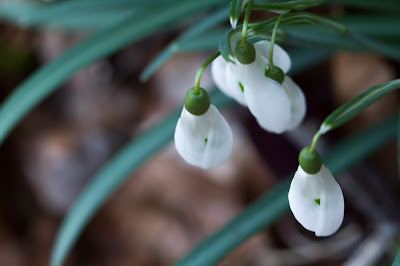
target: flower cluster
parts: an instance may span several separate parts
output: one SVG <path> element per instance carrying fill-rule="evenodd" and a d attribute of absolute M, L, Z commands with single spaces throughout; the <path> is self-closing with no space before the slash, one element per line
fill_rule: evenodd
<path fill-rule="evenodd" d="M 276 31 L 282 15 L 277 20 L 270 42 L 265 40 L 253 43 L 246 40 L 245 35 L 233 34 L 230 40 L 231 51 L 235 54 L 227 61 L 218 53 L 205 62 L 196 77 L 195 86 L 187 92 L 182 113 L 175 130 L 175 146 L 180 155 L 190 164 L 206 169 L 219 165 L 226 161 L 232 153 L 233 141 L 232 133 L 228 124 L 215 106 L 210 103 L 210 98 L 207 91 L 199 87 L 200 77 L 205 67 L 212 62 L 211 73 L 214 81 L 220 90 L 243 106 L 247 107 L 262 128 L 270 132 L 278 134 L 296 128 L 303 121 L 306 111 L 306 103 L 304 94 L 300 88 L 286 73 L 291 69 L 291 59 L 284 49 L 274 43 Z M 294 216 L 303 227 L 314 232 L 316 236 L 327 236 L 335 233 L 342 224 L 344 213 L 344 200 L 342 190 L 328 169 L 323 165 L 319 154 L 315 151 L 316 140 L 310 148 L 304 148 L 301 152 L 299 158 L 299 166 L 293 178 L 288 195 L 289 204 Z M 231 21 L 233 28 L 238 21 Z M 242 8 L 249 1 L 244 0 Z"/>
<path fill-rule="evenodd" d="M 287 130 L 293 129 L 299 125 L 305 116 L 306 110 L 306 104 L 304 95 L 302 91 L 299 87 L 289 76 L 285 75 L 282 84 L 264 74 L 268 69 L 270 41 L 261 41 L 254 44 L 256 52 L 256 57 L 253 63 L 246 65 L 242 64 L 236 59 L 232 62 L 227 62 L 220 56 L 212 63 L 211 70 L 212 76 L 217 86 L 227 95 L 233 98 L 242 105 L 248 107 L 250 111 L 255 117 L 262 128 L 273 133 L 281 133 Z M 284 73 L 288 72 L 291 66 L 291 61 L 289 55 L 279 46 L 275 44 L 273 49 L 273 60 L 275 65 L 281 69 Z M 237 42 L 234 37 L 230 46 L 235 50 Z"/>

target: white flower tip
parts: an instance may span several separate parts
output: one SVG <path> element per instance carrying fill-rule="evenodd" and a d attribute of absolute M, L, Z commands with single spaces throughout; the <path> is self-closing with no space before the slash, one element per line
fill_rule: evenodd
<path fill-rule="evenodd" d="M 321 125 L 321 126 L 319 130 L 321 134 L 325 134 L 327 132 L 332 128 L 331 125 L 328 125 L 324 123 L 322 124 Z"/>
<path fill-rule="evenodd" d="M 237 25 L 238 20 L 233 18 L 234 17 L 230 17 L 230 23 L 233 29 L 235 29 Z"/>

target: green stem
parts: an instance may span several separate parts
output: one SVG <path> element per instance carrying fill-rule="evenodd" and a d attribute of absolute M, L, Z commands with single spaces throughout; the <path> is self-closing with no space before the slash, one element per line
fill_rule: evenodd
<path fill-rule="evenodd" d="M 247 31 L 248 23 L 250 15 L 254 0 L 250 0 L 247 5 L 245 16 L 243 24 L 242 33 L 242 37 L 241 42 L 240 44 L 243 49 L 245 46 L 246 39 L 247 35 Z"/>
<path fill-rule="evenodd" d="M 309 154 L 315 153 L 314 152 L 318 141 L 321 136 L 321 133 L 319 129 L 318 132 L 314 135 L 311 146 L 310 145 Z"/>
<path fill-rule="evenodd" d="M 198 71 L 195 78 L 194 91 L 196 95 L 200 94 L 200 90 L 199 88 L 200 84 L 200 80 L 203 72 L 211 62 L 213 62 L 220 54 L 220 52 L 218 51 L 204 62 Z"/>
<path fill-rule="evenodd" d="M 278 18 L 274 26 L 273 32 L 272 32 L 270 48 L 269 55 L 269 64 L 272 71 L 273 71 L 275 67 L 273 63 L 273 50 L 275 41 L 276 33 L 283 15 L 281 13 Z"/>

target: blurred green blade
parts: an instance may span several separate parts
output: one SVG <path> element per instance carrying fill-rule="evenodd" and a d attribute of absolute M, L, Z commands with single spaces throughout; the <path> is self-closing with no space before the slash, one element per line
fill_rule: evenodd
<path fill-rule="evenodd" d="M 392 266 L 400 266 L 400 247 L 397 252 L 396 256 L 393 262 Z"/>
<path fill-rule="evenodd" d="M 226 255 L 236 247 L 255 234 L 268 227 L 289 210 L 288 200 L 287 195 L 292 177 L 288 177 L 286 180 L 274 188 L 248 207 L 222 228 L 201 243 L 193 250 L 177 263 L 178 266 L 195 265 L 215 265 Z M 363 159 L 396 136 L 397 128 L 397 118 L 392 118 L 369 129 L 345 139 L 329 149 L 329 151 L 324 157 L 324 162 L 334 175 L 338 175 L 356 163 Z"/>
<path fill-rule="evenodd" d="M 145 37 L 151 34 L 160 28 L 165 27 L 170 23 L 174 22 L 179 19 L 208 8 L 219 1 L 180 1 L 180 3 L 146 12 L 142 12 L 136 16 L 130 17 L 119 24 L 97 33 L 83 42 L 77 45 L 55 60 L 38 70 L 19 86 L 5 101 L 0 108 L 0 144 L 9 133 L 22 118 L 27 113 L 36 105 L 71 76 L 80 69 L 101 58 L 105 57 L 121 48 Z"/>
<path fill-rule="evenodd" d="M 350 120 L 356 116 L 372 104 L 384 96 L 393 91 L 400 88 L 400 78 L 383 84 L 375 85 L 359 95 L 355 97 L 338 108 L 329 115 L 324 121 L 321 126 L 320 132 L 323 134 L 342 125 Z"/>
<path fill-rule="evenodd" d="M 36 26 L 53 27 L 67 29 L 76 29 L 80 30 L 91 29 L 98 29 L 102 27 L 114 24 L 124 17 L 125 14 L 142 9 L 150 8 L 162 4 L 171 4 L 180 0 L 154 0 L 150 1 L 132 0 L 84 0 L 77 0 L 61 1 L 52 3 L 9 1 L 0 2 L 0 15 L 5 19 L 23 26 Z M 98 25 L 94 24 L 96 20 L 100 20 Z"/>
<path fill-rule="evenodd" d="M 343 5 L 347 7 L 352 7 L 366 9 L 371 9 L 376 12 L 379 11 L 395 13 L 399 13 L 400 11 L 400 2 L 397 0 L 329 0 L 328 3 L 334 5 Z"/>
<path fill-rule="evenodd" d="M 179 108 L 161 122 L 149 130 L 136 137 L 129 143 L 105 165 L 93 179 L 93 180 L 84 190 L 69 211 L 67 216 L 64 220 L 59 231 L 53 248 L 51 260 L 51 266 L 57 266 L 62 265 L 71 248 L 90 219 L 106 200 L 129 176 L 132 170 L 136 169 L 155 153 L 161 150 L 164 146 L 170 142 L 173 136 L 177 121 L 183 109 Z M 225 107 L 233 102 L 218 91 L 214 90 L 210 95 L 212 98 L 212 103 L 221 108 Z"/>
<path fill-rule="evenodd" d="M 262 1 L 258 1 L 254 2 L 253 9 L 256 10 L 261 10 L 280 11 L 301 10 L 302 10 L 319 5 L 326 1 L 327 0 L 292 0 L 294 1 L 276 2 Z"/>
<path fill-rule="evenodd" d="M 201 22 L 191 28 L 178 37 L 178 38 L 171 43 L 144 69 L 139 78 L 141 82 L 146 82 L 154 73 L 158 69 L 169 59 L 175 54 L 183 50 L 186 51 L 193 51 L 193 48 L 189 49 L 184 47 L 187 47 L 187 42 L 191 42 L 191 44 L 198 42 L 203 42 L 202 38 L 209 36 L 206 35 L 211 35 L 214 37 L 215 33 L 208 31 L 212 28 L 216 26 L 226 19 L 228 15 L 228 9 L 224 8 L 209 16 Z M 205 36 L 200 36 L 201 38 L 196 38 L 201 34 L 207 32 Z M 215 48 L 218 46 L 216 44 Z"/>
<path fill-rule="evenodd" d="M 59 231 L 53 250 L 51 262 L 53 266 L 58 266 L 62 263 L 85 226 L 93 215 L 122 182 L 124 182 L 130 173 L 139 167 L 147 159 L 154 153 L 159 150 L 172 139 L 177 120 L 181 111 L 181 107 L 162 122 L 127 144 L 125 148 L 106 164 L 98 173 L 73 205 L 67 215 Z M 233 102 L 224 96 L 218 91 L 214 91 L 210 94 L 212 103 L 222 109 Z M 300 56 L 299 50 L 291 57 L 300 57 L 293 62 L 299 63 L 306 69 L 308 64 L 313 64 L 324 58 L 319 56 L 312 60 L 313 56 Z M 306 54 L 310 51 L 303 50 Z"/>
<path fill-rule="evenodd" d="M 382 36 L 399 40 L 400 32 L 400 17 L 396 15 L 347 15 L 342 17 L 332 17 L 333 20 L 346 26 L 351 28 L 353 31 L 370 36 L 382 37 Z"/>

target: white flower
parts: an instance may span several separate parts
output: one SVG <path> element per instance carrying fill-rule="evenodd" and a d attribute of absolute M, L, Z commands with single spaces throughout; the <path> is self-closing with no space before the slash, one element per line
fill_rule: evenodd
<path fill-rule="evenodd" d="M 215 106 L 211 104 L 209 108 L 205 114 L 200 116 L 191 115 L 184 106 L 183 109 L 180 119 L 179 119 L 176 127 L 174 139 L 176 148 L 180 155 L 190 164 L 206 169 L 220 165 L 229 158 L 232 152 L 233 140 L 231 129 L 226 121 Z"/>
<path fill-rule="evenodd" d="M 241 104 L 248 107 L 250 111 L 255 117 L 261 127 L 268 131 L 279 133 L 293 129 L 301 123 L 306 113 L 306 106 L 304 94 L 297 84 L 289 77 L 285 75 L 283 83 L 281 84 L 274 80 L 265 76 L 265 70 L 268 65 L 270 41 L 261 41 L 254 44 L 256 52 L 256 61 L 248 65 L 243 65 L 232 57 L 234 63 L 225 61 L 223 57 L 219 56 L 212 64 L 211 69 L 212 76 L 217 86 L 227 95 L 233 98 Z M 289 56 L 279 45 L 275 44 L 274 47 L 273 59 L 274 65 L 282 69 L 285 74 L 291 68 L 291 61 Z M 232 35 L 231 42 L 232 51 L 234 51 L 237 43 L 240 38 L 240 34 Z"/>
<path fill-rule="evenodd" d="M 336 232 L 342 224 L 344 213 L 344 200 L 341 188 L 327 168 L 323 164 L 320 170 L 316 175 L 307 174 L 300 166 L 295 174 L 291 184 L 288 196 L 290 208 L 297 221 L 307 230 L 315 232 L 315 236 L 328 236 Z"/>

